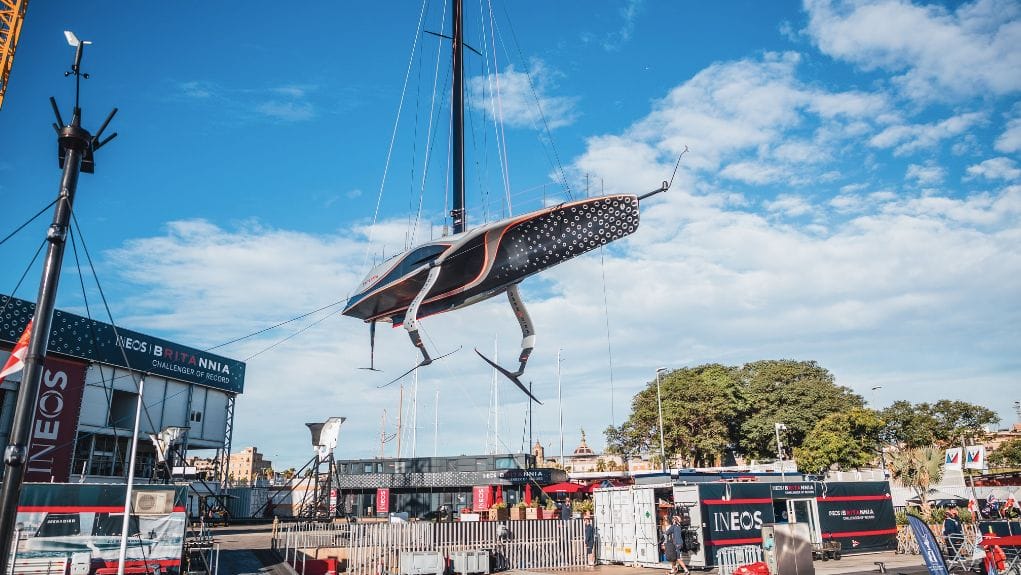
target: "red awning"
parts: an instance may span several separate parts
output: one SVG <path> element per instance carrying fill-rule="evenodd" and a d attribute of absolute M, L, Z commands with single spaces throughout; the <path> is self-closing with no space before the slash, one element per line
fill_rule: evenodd
<path fill-rule="evenodd" d="M 574 483 L 566 482 L 545 486 L 541 489 L 545 493 L 577 493 L 583 490 L 584 486 Z"/>

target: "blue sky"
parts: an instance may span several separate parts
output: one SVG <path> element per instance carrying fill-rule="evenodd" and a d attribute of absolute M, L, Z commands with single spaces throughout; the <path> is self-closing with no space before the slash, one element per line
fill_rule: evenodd
<path fill-rule="evenodd" d="M 812 0 L 795 2 L 517 2 L 493 7 L 496 37 L 469 26 L 468 41 L 488 56 L 468 59 L 473 101 L 490 106 L 480 88 L 499 82 L 503 132 L 495 131 L 485 110 L 471 115 L 471 223 L 509 211 L 521 213 L 567 194 L 557 180 L 564 176 L 573 194 L 648 191 L 670 176 L 677 154 L 688 146 L 672 191 L 642 204 L 642 228 L 625 240 L 525 282 L 524 293 L 540 336 L 529 372 L 545 405 L 536 409 L 534 429 L 551 454 L 560 452 L 554 366 L 561 348 L 565 442 L 572 450 L 583 427 L 598 448 L 605 426 L 625 419 L 632 395 L 652 378 L 656 368 L 788 358 L 817 361 L 879 408 L 896 400 L 964 399 L 992 407 L 1008 425 L 1018 398 L 1021 283 L 1021 157 L 1021 2 L 999 0 L 940 3 Z M 118 324 L 204 349 L 347 297 L 373 258 L 403 247 L 427 172 L 418 239 L 440 232 L 444 209 L 445 129 L 428 138 L 429 119 L 442 128 L 444 99 L 430 100 L 437 39 L 420 35 L 413 68 L 396 132 L 394 126 L 420 14 L 419 4 L 313 2 L 285 10 L 267 3 L 180 4 L 36 2 L 29 10 L 0 121 L 0 232 L 6 234 L 52 200 L 59 181 L 48 96 L 56 96 L 67 118 L 73 83 L 61 76 L 73 56 L 62 37 L 65 28 L 88 40 L 82 101 L 86 127 L 95 129 L 112 106 L 121 109 L 110 129 L 121 135 L 97 157 L 97 174 L 82 176 L 75 212 Z M 338 455 L 366 458 L 377 453 L 381 413 L 395 420 L 400 389 L 375 387 L 417 361 L 403 330 L 381 329 L 376 354 L 386 374 L 367 373 L 367 328 L 334 310 L 219 350 L 249 363 L 246 391 L 237 404 L 235 446 L 256 445 L 283 468 L 308 459 L 305 422 L 347 415 Z M 492 377 L 470 348 L 516 356 L 519 334 L 506 302 L 500 298 L 423 322 L 434 351 L 462 350 L 420 374 L 417 453 L 477 453 L 496 443 L 502 452 L 521 449 L 525 404 L 511 386 L 501 383 L 499 426 L 490 410 Z M 46 231 L 49 213 L 1 247 L 0 291 L 10 293 Z M 70 270 L 61 283 L 59 307 L 82 312 L 82 292 Z M 439 30 L 441 3 L 424 10 L 427 30 Z M 16 296 L 34 299 L 38 264 Z M 432 436 L 437 390 L 441 417 L 439 439 Z M 392 132 L 397 134 L 385 184 L 381 186 Z M 508 143 L 506 155 L 496 152 L 497 133 Z M 554 149 L 538 126 L 550 125 Z M 468 2 L 469 14 L 490 6 Z"/>

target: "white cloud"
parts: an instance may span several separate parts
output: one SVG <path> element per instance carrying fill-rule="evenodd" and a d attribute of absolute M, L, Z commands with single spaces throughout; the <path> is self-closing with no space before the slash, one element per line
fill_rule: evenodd
<path fill-rule="evenodd" d="M 551 129 L 569 125 L 576 119 L 576 98 L 549 95 L 549 91 L 555 90 L 557 73 L 539 60 L 533 60 L 529 72 L 518 72 L 512 64 L 498 74 L 471 78 L 468 83 L 474 101 L 486 103 L 482 106 L 487 115 L 514 127 L 532 127 L 541 128 L 544 122 Z"/>
<path fill-rule="evenodd" d="M 1016 105 L 1014 109 L 1014 116 L 1008 120 L 1001 135 L 997 139 L 995 143 L 995 150 L 1005 153 L 1018 152 L 1021 148 L 1021 105 Z"/>
<path fill-rule="evenodd" d="M 781 194 L 775 200 L 764 202 L 764 206 L 768 212 L 781 214 L 790 217 L 796 217 L 806 215 L 812 213 L 814 209 L 812 205 L 804 198 L 798 196 L 787 194 Z"/>
<path fill-rule="evenodd" d="M 967 167 L 967 174 L 972 177 L 981 177 L 993 180 L 1017 180 L 1021 175 L 1021 169 L 1017 168 L 1014 161 L 1005 157 L 998 157 L 983 161 L 979 164 Z"/>
<path fill-rule="evenodd" d="M 926 186 L 942 183 L 946 176 L 946 170 L 939 166 L 930 164 L 926 165 L 911 164 L 907 167 L 906 176 L 907 179 L 916 181 L 919 185 Z"/>
<path fill-rule="evenodd" d="M 304 121 L 309 120 L 315 117 L 314 107 L 309 102 L 277 101 L 268 101 L 257 105 L 255 109 L 260 113 L 266 116 L 276 119 L 286 121 Z"/>
<path fill-rule="evenodd" d="M 986 118 L 985 114 L 981 112 L 971 112 L 954 116 L 935 123 L 925 124 L 899 124 L 888 127 L 869 139 L 869 144 L 874 147 L 884 149 L 893 148 L 896 155 L 902 156 L 933 147 L 945 140 L 955 138 L 962 135 L 969 129 L 984 122 Z"/>
<path fill-rule="evenodd" d="M 904 0 L 876 0 L 855 2 L 836 0 L 805 0 L 805 8 L 809 15 L 807 31 L 823 53 L 855 64 L 866 70 L 882 69 L 899 74 L 893 78 L 907 96 L 920 100 L 978 96 L 988 93 L 1003 95 L 1021 90 L 1021 53 L 1016 48 L 1021 42 L 1021 6 L 1011 0 L 979 0 L 961 5 L 952 11 L 937 5 L 920 5 Z"/>

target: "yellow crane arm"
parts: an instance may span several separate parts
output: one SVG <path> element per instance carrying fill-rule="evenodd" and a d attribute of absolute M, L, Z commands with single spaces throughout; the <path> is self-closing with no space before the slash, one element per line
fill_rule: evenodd
<path fill-rule="evenodd" d="M 2 108 L 7 87 L 22 26 L 29 0 L 0 0 L 0 108 Z"/>

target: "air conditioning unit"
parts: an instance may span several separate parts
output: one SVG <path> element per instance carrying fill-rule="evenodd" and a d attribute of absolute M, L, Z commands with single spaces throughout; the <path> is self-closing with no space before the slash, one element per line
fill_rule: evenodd
<path fill-rule="evenodd" d="M 173 511 L 175 491 L 171 490 L 141 490 L 133 493 L 132 509 L 132 513 L 139 515 L 168 514 Z"/>

